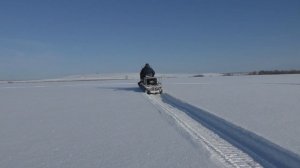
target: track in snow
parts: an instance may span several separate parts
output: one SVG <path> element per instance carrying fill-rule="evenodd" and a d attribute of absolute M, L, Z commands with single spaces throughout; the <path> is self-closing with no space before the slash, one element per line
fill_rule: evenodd
<path fill-rule="evenodd" d="M 158 109 L 164 111 L 169 115 L 196 140 L 203 143 L 223 162 L 225 167 L 281 167 L 288 167 L 293 168 L 299 167 L 300 163 L 300 157 L 297 155 L 253 133 L 212 114 L 182 101 L 168 94 L 162 94 L 161 96 L 151 95 L 146 96 Z"/>

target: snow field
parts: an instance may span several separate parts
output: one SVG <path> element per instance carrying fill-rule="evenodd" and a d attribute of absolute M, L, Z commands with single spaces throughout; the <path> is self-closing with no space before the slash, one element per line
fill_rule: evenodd
<path fill-rule="evenodd" d="M 121 81 L 111 81 L 56 83 L 40 83 L 4 84 L 0 86 L 0 168 L 7 168 L 15 167 L 32 168 L 47 167 L 51 168 L 86 167 L 123 167 L 202 167 L 214 168 L 221 166 L 212 159 L 210 153 L 202 147 L 196 147 L 185 137 L 175 129 L 147 99 L 143 95 L 134 81 Z"/>
<path fill-rule="evenodd" d="M 265 155 L 261 157 L 268 157 L 271 162 L 276 166 L 280 167 L 289 165 L 289 167 L 298 167 L 300 159 L 299 155 L 300 129 L 299 130 L 300 117 L 299 112 L 300 106 L 299 102 L 300 98 L 300 75 L 277 75 L 275 76 L 250 76 L 218 77 L 188 78 L 166 79 L 164 81 L 165 92 L 171 93 L 171 95 L 184 101 L 202 111 L 206 111 L 219 118 L 223 118 L 228 122 L 249 131 L 249 135 L 254 133 L 254 138 L 264 145 L 260 147 L 255 143 L 250 143 L 250 146 L 261 150 L 259 155 Z M 246 137 L 245 142 L 250 141 Z M 262 154 L 269 152 L 269 154 Z M 253 144 L 258 147 L 252 146 Z"/>
<path fill-rule="evenodd" d="M 147 96 L 153 104 L 169 115 L 186 131 L 198 142 L 203 143 L 200 145 L 206 146 L 211 153 L 216 156 L 217 159 L 222 162 L 223 167 L 249 168 L 253 167 L 254 168 L 258 168 L 263 167 L 259 163 L 255 162 L 252 158 L 243 152 L 221 138 L 213 132 L 194 120 L 190 117 L 184 112 L 171 106 L 164 103 L 160 96 Z"/>
<path fill-rule="evenodd" d="M 200 167 L 261 167 L 260 163 L 266 167 L 297 167 L 299 160 L 300 118 L 299 111 L 300 75 L 256 76 L 235 76 L 231 77 L 215 76 L 208 76 L 200 78 L 192 78 L 187 75 L 181 75 L 177 78 L 163 78 L 164 95 L 160 96 L 148 96 L 140 91 L 137 87 L 136 80 L 129 75 L 127 80 L 99 80 L 93 81 L 96 76 L 88 76 L 88 82 L 84 82 L 85 78 L 80 76 L 80 80 L 71 79 L 58 81 L 29 83 L 25 82 L 9 84 L 4 82 L 0 86 L 0 167 Z"/>

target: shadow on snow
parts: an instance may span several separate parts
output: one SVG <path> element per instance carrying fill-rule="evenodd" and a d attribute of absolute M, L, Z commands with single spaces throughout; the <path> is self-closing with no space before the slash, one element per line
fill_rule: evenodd
<path fill-rule="evenodd" d="M 161 97 L 164 103 L 166 103 L 184 112 L 195 120 L 197 121 L 223 138 L 249 155 L 262 165 L 265 167 L 276 167 L 281 168 L 285 167 L 294 168 L 299 168 L 300 162 L 300 157 L 296 154 L 281 147 L 273 143 L 266 139 L 238 126 L 231 123 L 221 118 L 210 113 L 182 101 L 168 94 L 162 94 Z"/>
<path fill-rule="evenodd" d="M 100 87 L 98 88 L 105 89 L 109 89 L 115 91 L 121 91 L 136 92 L 143 92 L 143 90 L 142 90 L 138 87 Z"/>

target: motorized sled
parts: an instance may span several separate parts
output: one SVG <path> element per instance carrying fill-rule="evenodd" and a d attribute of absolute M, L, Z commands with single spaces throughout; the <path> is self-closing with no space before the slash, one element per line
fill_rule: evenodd
<path fill-rule="evenodd" d="M 143 80 L 138 83 L 139 87 L 148 94 L 161 94 L 163 92 L 161 83 L 160 83 L 156 77 L 152 77 L 146 76 Z"/>

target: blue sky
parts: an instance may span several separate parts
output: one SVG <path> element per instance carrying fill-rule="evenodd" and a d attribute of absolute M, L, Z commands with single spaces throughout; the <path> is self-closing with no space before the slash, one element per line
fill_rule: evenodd
<path fill-rule="evenodd" d="M 130 72 L 138 72 L 143 64 L 147 62 L 154 67 L 157 72 L 168 73 L 232 72 L 241 71 L 265 70 L 278 69 L 300 69 L 300 0 L 159 0 L 25 0 L 0 0 L 0 79 L 22 79 L 45 78 L 75 74 Z"/>

